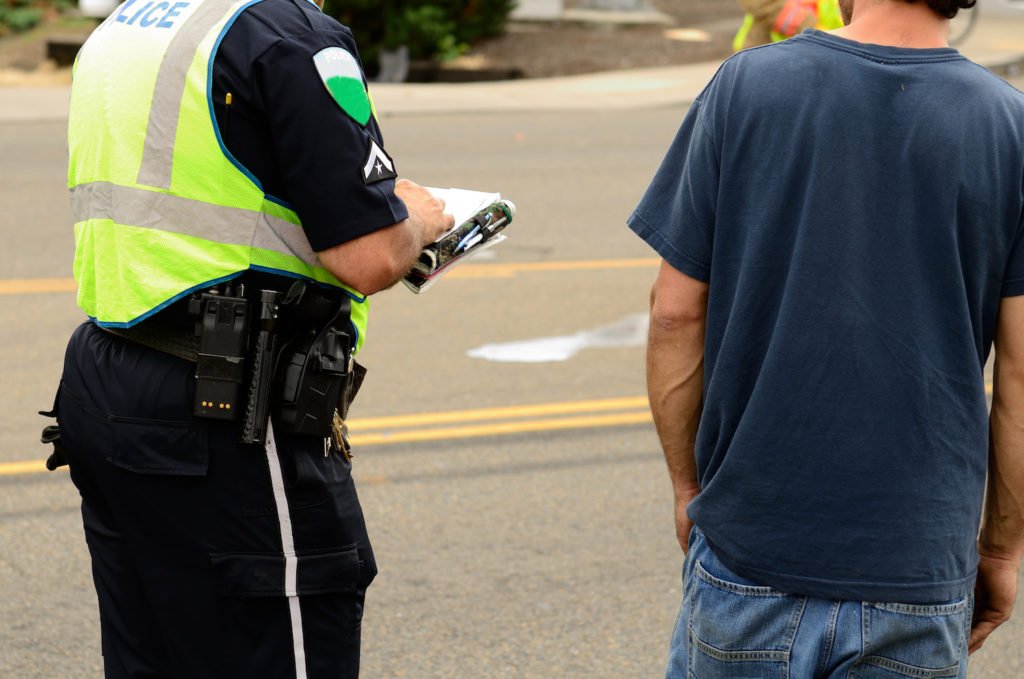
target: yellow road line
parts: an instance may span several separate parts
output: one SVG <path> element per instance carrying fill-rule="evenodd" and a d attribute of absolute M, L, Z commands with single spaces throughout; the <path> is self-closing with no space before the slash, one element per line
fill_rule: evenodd
<path fill-rule="evenodd" d="M 518 273 L 599 270 L 641 268 L 652 268 L 658 266 L 660 260 L 656 258 L 644 258 L 642 259 L 618 259 L 570 261 L 479 264 L 469 263 L 461 264 L 446 274 L 447 278 L 505 278 L 514 276 Z"/>
<path fill-rule="evenodd" d="M 637 412 L 627 412 L 604 415 L 572 417 L 492 423 L 472 426 L 409 430 L 394 433 L 379 432 L 353 433 L 352 444 L 357 448 L 388 444 L 448 440 L 583 428 L 608 427 L 650 422 L 651 414 L 646 408 L 646 399 L 643 399 L 644 410 Z M 47 471 L 42 461 L 25 461 L 9 463 L 0 463 L 0 477 L 40 473 Z"/>
<path fill-rule="evenodd" d="M 32 279 L 0 279 L 0 295 L 8 295 L 61 292 L 73 292 L 77 289 L 74 280 L 70 278 L 34 278 Z"/>
<path fill-rule="evenodd" d="M 0 476 L 7 476 L 38 473 L 47 471 L 43 460 L 38 461 L 25 461 L 0 464 Z"/>
<path fill-rule="evenodd" d="M 449 272 L 446 277 L 452 279 L 462 278 L 467 279 L 508 278 L 520 273 L 563 271 L 607 270 L 637 268 L 651 268 L 657 266 L 660 260 L 656 258 L 616 259 L 540 262 L 506 263 L 465 263 Z M 73 278 L 34 278 L 32 279 L 0 279 L 0 295 L 32 294 L 62 292 L 73 292 L 77 289 Z"/>
<path fill-rule="evenodd" d="M 647 397 L 630 397 L 623 398 L 504 407 L 406 415 L 386 417 L 360 418 L 349 420 L 349 425 L 352 430 L 384 429 L 501 419 L 600 412 L 648 407 Z"/>
<path fill-rule="evenodd" d="M 650 422 L 652 418 L 645 397 L 624 398 L 470 410 L 387 417 L 355 419 L 349 422 L 353 429 L 399 429 L 407 427 L 487 420 L 513 419 L 523 417 L 618 411 L 602 415 L 587 415 L 486 423 L 465 426 L 412 429 L 397 432 L 377 431 L 353 432 L 352 441 L 354 446 L 365 447 L 378 445 L 460 439 L 573 429 L 620 426 Z M 41 473 L 46 471 L 43 460 L 0 463 L 0 477 Z M 992 384 L 985 384 L 986 394 L 992 394 Z"/>
<path fill-rule="evenodd" d="M 352 443 L 354 447 L 402 443 L 447 440 L 582 428 L 605 427 L 651 422 L 651 412 L 646 411 L 631 413 L 621 413 L 597 416 L 586 416 L 485 424 L 470 426 L 407 431 L 392 433 L 379 433 L 353 434 Z"/>

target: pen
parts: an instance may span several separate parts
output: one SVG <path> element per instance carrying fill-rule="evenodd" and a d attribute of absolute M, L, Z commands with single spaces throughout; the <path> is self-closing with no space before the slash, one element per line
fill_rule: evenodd
<path fill-rule="evenodd" d="M 480 230 L 480 225 L 476 224 L 473 228 L 466 236 L 462 238 L 453 250 L 453 254 L 456 254 L 465 247 L 470 240 L 477 236 Z"/>
<path fill-rule="evenodd" d="M 498 229 L 506 224 L 508 220 L 506 217 L 501 217 L 503 218 L 497 220 L 493 223 L 488 225 L 487 229 L 489 233 L 494 233 Z"/>
<path fill-rule="evenodd" d="M 484 233 L 478 233 L 467 242 L 465 248 L 465 252 L 477 245 L 484 240 Z"/>

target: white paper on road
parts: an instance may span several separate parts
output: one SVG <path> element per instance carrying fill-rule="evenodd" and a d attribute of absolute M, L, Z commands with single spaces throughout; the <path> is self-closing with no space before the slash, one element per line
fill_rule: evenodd
<path fill-rule="evenodd" d="M 647 313 L 630 315 L 614 323 L 568 335 L 483 345 L 468 352 L 469 357 L 499 362 L 515 362 L 534 363 L 567 361 L 585 348 L 601 348 L 643 346 L 646 342 L 649 318 Z"/>

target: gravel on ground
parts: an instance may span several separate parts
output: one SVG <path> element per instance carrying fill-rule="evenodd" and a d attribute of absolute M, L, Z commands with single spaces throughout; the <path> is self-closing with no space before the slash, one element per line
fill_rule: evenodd
<path fill-rule="evenodd" d="M 559 22 L 555 23 L 511 23 L 505 35 L 473 46 L 467 55 L 455 61 L 453 67 L 498 69 L 507 68 L 519 70 L 523 77 L 546 77 L 622 69 L 656 67 L 722 59 L 732 53 L 731 43 L 742 19 L 742 13 L 736 0 L 651 0 L 653 8 L 672 19 L 672 25 L 625 25 Z M 586 0 L 567 0 L 566 8 L 585 7 Z"/>

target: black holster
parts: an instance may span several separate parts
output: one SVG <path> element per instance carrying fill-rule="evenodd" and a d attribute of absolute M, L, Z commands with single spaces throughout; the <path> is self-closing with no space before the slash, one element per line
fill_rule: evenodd
<path fill-rule="evenodd" d="M 355 341 L 350 324 L 351 302 L 344 294 L 337 299 L 301 282 L 305 289 L 296 293 L 294 289 L 289 291 L 288 318 L 300 331 L 282 346 L 275 374 L 275 397 L 272 405 L 276 425 L 289 432 L 325 437 L 329 435 L 335 410 L 344 417 L 365 372 L 361 367 L 357 371 L 353 358 Z"/>

